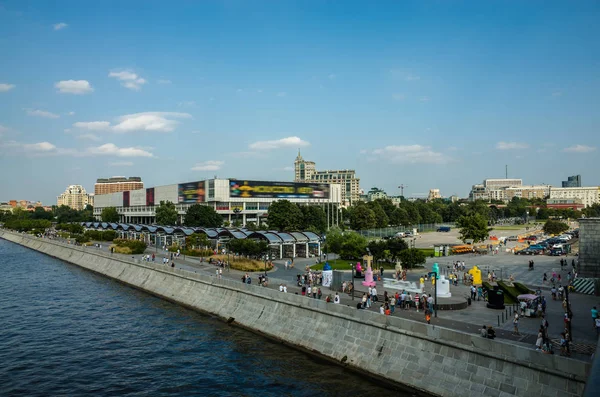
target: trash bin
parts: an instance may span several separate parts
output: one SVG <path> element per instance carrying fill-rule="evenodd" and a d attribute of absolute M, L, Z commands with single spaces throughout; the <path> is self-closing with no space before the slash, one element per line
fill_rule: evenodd
<path fill-rule="evenodd" d="M 471 298 L 470 297 L 466 300 L 468 301 L 468 305 L 470 306 L 472 302 Z"/>

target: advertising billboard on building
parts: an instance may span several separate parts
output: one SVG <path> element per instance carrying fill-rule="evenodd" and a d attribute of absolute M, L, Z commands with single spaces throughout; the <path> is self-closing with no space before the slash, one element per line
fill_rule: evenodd
<path fill-rule="evenodd" d="M 329 199 L 330 193 L 330 188 L 329 184 L 311 183 L 287 182 L 256 181 L 236 180 L 230 180 L 230 197 L 251 198 L 283 198 Z"/>
<path fill-rule="evenodd" d="M 154 198 L 155 196 L 154 188 L 147 188 L 146 191 L 146 206 L 154 206 L 155 200 Z"/>
<path fill-rule="evenodd" d="M 199 203 L 205 201 L 205 185 L 204 181 L 199 181 L 195 182 L 192 182 L 180 184 L 178 186 L 178 203 Z"/>
<path fill-rule="evenodd" d="M 128 191 L 123 191 L 123 207 L 129 207 L 130 205 L 130 192 Z"/>

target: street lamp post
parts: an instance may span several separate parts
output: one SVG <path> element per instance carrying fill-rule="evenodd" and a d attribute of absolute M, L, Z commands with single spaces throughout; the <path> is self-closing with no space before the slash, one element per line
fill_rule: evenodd
<path fill-rule="evenodd" d="M 572 328 L 571 324 L 572 314 L 570 306 L 569 297 L 569 283 L 565 289 L 566 310 L 566 313 L 569 320 L 567 323 L 567 326 L 569 334 L 569 341 L 572 342 Z"/>
<path fill-rule="evenodd" d="M 354 275 L 355 273 L 355 265 L 353 262 L 351 265 L 351 271 L 352 289 L 352 300 L 354 300 L 354 291 L 355 287 L 354 283 L 355 279 Z"/>

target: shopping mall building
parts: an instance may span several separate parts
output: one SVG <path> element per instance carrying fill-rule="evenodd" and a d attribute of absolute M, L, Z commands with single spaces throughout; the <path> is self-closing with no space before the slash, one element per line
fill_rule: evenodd
<path fill-rule="evenodd" d="M 155 210 L 161 201 L 169 201 L 175 204 L 179 215 L 178 223 L 182 224 L 186 211 L 191 205 L 198 204 L 211 206 L 227 221 L 231 223 L 238 221 L 245 225 L 249 222 L 259 223 L 265 218 L 271 203 L 283 199 L 303 205 L 317 205 L 322 207 L 334 224 L 338 223 L 341 200 L 341 186 L 337 184 L 289 182 L 259 181 L 228 179 L 211 179 L 200 181 L 183 183 L 112 193 L 95 196 L 94 217 L 100 221 L 102 210 L 108 207 L 115 207 L 120 215 L 120 222 L 151 225 L 155 223 Z"/>

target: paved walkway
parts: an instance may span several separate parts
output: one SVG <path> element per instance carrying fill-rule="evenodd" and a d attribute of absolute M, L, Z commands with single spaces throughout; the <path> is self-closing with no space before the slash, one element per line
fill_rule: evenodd
<path fill-rule="evenodd" d="M 525 348 L 534 348 L 537 331 L 541 323 L 541 319 L 523 318 L 519 327 L 521 335 L 512 334 L 513 325 L 510 320 L 512 313 L 508 313 L 506 321 L 498 323 L 498 316 L 502 312 L 486 308 L 485 302 L 475 302 L 466 309 L 453 311 L 438 311 L 438 317 L 432 317 L 431 324 L 464 332 L 478 334 L 482 325 L 492 325 L 496 330 L 497 338 L 512 341 L 521 345 Z M 595 352 L 596 335 L 591 326 L 591 316 L 589 311 L 593 305 L 600 306 L 599 298 L 585 295 L 571 294 L 574 317 L 572 326 L 573 332 L 574 351 L 573 358 L 589 361 L 591 353 Z M 296 259 L 296 268 L 285 270 L 284 261 L 275 261 L 275 268 L 268 272 L 270 283 L 269 288 L 278 289 L 280 283 L 286 283 L 289 293 L 300 293 L 301 288 L 296 285 L 296 275 L 304 272 L 305 266 L 314 264 L 314 259 Z M 519 263 L 513 263 L 515 255 L 509 254 L 502 254 L 495 256 L 461 257 L 468 267 L 478 263 L 483 269 L 492 257 L 495 262 L 486 266 L 499 267 L 506 261 L 511 266 L 527 266 L 527 261 L 531 258 L 516 256 Z M 556 342 L 563 329 L 562 317 L 563 313 L 560 303 L 547 298 L 548 302 L 547 311 L 549 324 L 550 338 Z M 202 262 L 197 258 L 180 256 L 174 260 L 176 267 L 193 272 L 216 276 L 217 266 Z M 393 315 L 399 317 L 421 322 L 425 322 L 424 313 L 414 310 L 401 310 L 397 309 Z M 535 257 L 536 263 L 535 274 L 555 268 L 556 258 L 544 258 L 549 260 L 543 261 L 541 257 Z M 416 282 L 420 276 L 430 270 L 434 260 L 429 258 L 425 268 L 409 272 L 407 279 Z M 223 277 L 241 281 L 241 277 L 247 272 L 223 269 Z M 347 294 L 340 294 L 342 304 L 355 308 L 359 299 L 357 294 L 354 300 Z M 469 293 L 467 285 L 451 286 L 451 293 L 468 297 Z M 146 254 L 156 253 L 156 263 L 162 263 L 162 258 L 171 254 L 154 248 L 148 248 Z M 327 294 L 335 295 L 334 289 L 322 287 L 323 300 Z M 380 295 L 384 292 L 383 284 L 378 281 L 377 288 Z M 256 283 L 257 275 L 264 272 L 255 272 L 252 276 L 252 281 Z M 379 305 L 374 305 L 369 310 L 379 312 Z M 102 246 L 102 251 L 108 251 L 108 243 Z M 440 258 L 449 261 L 459 257 Z M 135 259 L 141 260 L 141 255 L 135 255 Z M 116 256 L 132 257 L 127 255 L 112 254 Z M 349 271 L 346 278 L 352 278 Z"/>

